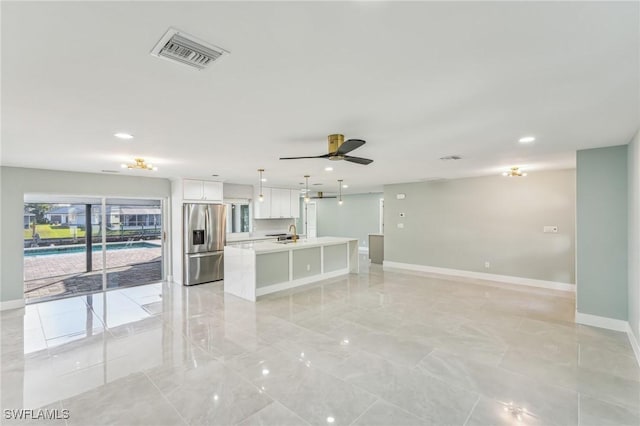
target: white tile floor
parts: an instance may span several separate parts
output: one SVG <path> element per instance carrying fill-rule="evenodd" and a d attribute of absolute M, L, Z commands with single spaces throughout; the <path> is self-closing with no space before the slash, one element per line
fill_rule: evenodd
<path fill-rule="evenodd" d="M 76 425 L 120 424 L 125 425 L 235 424 L 250 425 L 403 425 L 426 424 L 461 425 L 640 425 L 640 372 L 625 334 L 573 324 L 574 298 L 566 293 L 398 272 L 384 272 L 375 264 L 366 272 L 267 297 L 254 304 L 223 294 L 221 283 L 189 287 L 154 284 L 27 306 L 24 310 L 2 312 L 1 404 L 3 409 L 38 408 L 69 410 L 69 419 L 49 423 Z"/>

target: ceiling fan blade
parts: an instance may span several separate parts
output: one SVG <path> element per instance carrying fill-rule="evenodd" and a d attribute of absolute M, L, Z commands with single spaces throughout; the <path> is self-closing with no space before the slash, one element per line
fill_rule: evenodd
<path fill-rule="evenodd" d="M 364 158 L 351 156 L 345 155 L 343 160 L 359 164 L 366 165 L 367 165 L 373 162 L 373 160 Z"/>
<path fill-rule="evenodd" d="M 356 139 L 350 139 L 346 141 L 338 148 L 339 149 L 335 152 L 340 155 L 343 155 L 354 150 L 358 148 L 366 143 L 364 140 Z"/>
<path fill-rule="evenodd" d="M 278 159 L 282 160 L 299 159 L 304 159 L 323 158 L 329 158 L 329 154 L 323 154 L 325 155 L 313 156 L 294 157 L 281 157 Z"/>

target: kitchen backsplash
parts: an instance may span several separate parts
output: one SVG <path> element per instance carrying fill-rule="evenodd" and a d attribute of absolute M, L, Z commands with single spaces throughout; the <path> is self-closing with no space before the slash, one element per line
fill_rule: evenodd
<path fill-rule="evenodd" d="M 278 232 L 287 233 L 290 225 L 295 223 L 295 219 L 288 218 L 286 219 L 254 219 L 254 223 L 253 230 L 254 233 L 274 233 Z"/>

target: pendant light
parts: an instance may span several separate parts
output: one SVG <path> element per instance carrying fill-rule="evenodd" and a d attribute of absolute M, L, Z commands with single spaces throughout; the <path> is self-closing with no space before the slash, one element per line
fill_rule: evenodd
<path fill-rule="evenodd" d="M 338 180 L 339 186 L 339 193 L 338 204 L 341 205 L 343 204 L 342 195 L 342 184 L 343 180 L 341 179 Z"/>
<path fill-rule="evenodd" d="M 258 169 L 259 175 L 259 190 L 260 188 L 259 195 L 259 201 L 262 202 L 264 201 L 263 191 L 262 187 L 263 177 L 263 173 L 265 170 L 261 168 L 262 169 Z"/>
<path fill-rule="evenodd" d="M 310 199 L 309 195 L 308 180 L 310 176 L 309 175 L 305 175 L 305 192 L 304 201 L 305 203 L 309 203 Z"/>

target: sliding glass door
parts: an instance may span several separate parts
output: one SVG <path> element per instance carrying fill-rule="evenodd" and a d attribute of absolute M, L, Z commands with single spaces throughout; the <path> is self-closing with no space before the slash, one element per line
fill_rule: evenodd
<path fill-rule="evenodd" d="M 107 199 L 105 217 L 107 233 L 106 249 L 103 253 L 105 257 L 106 283 L 107 288 L 111 288 L 144 284 L 162 280 L 162 206 L 159 200 L 137 200 Z"/>
<path fill-rule="evenodd" d="M 26 194 L 24 208 L 24 268 L 25 298 L 27 303 L 95 292 L 108 289 L 145 284 L 163 280 L 163 228 L 162 202 L 157 200 L 76 197 Z"/>

